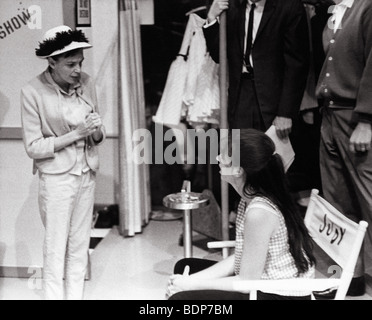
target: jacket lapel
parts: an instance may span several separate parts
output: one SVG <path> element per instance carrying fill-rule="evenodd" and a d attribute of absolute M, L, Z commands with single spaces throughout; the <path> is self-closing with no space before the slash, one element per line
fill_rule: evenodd
<path fill-rule="evenodd" d="M 274 12 L 276 5 L 276 1 L 274 0 L 267 0 L 265 6 L 262 18 L 258 31 L 257 30 L 256 40 L 260 35 Z"/>
<path fill-rule="evenodd" d="M 89 96 L 85 93 L 86 89 L 84 85 L 82 85 L 79 89 L 78 87 L 77 93 L 80 98 L 85 101 L 88 105 L 92 107 L 93 112 L 95 112 L 95 105 Z"/>
<path fill-rule="evenodd" d="M 246 28 L 245 29 L 246 21 L 246 8 L 247 0 L 239 0 L 240 4 L 239 9 L 240 7 L 239 18 L 240 23 L 239 28 L 239 33 L 240 53 L 241 51 L 244 55 L 244 44 Z"/>

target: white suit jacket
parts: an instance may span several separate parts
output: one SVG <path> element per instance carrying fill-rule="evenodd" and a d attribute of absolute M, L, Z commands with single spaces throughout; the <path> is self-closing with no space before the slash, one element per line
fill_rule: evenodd
<path fill-rule="evenodd" d="M 63 116 L 60 101 L 60 92 L 51 78 L 49 71 L 47 70 L 32 80 L 21 89 L 21 109 L 22 125 L 24 146 L 29 157 L 34 160 L 34 175 L 38 169 L 41 173 L 56 174 L 69 172 L 74 166 L 77 160 L 76 147 L 74 143 L 61 150 L 56 152 L 54 150 L 54 139 L 71 131 Z M 82 72 L 80 81 L 81 85 L 77 90 L 78 96 L 93 108 L 93 112 L 98 112 L 97 100 L 95 88 L 92 79 L 86 74 Z M 103 138 L 98 144 L 94 142 L 91 136 L 87 138 L 87 142 L 85 150 L 85 154 L 88 165 L 93 171 L 97 171 L 99 167 L 98 151 L 96 146 L 104 141 L 106 136 L 104 127 L 102 127 Z"/>

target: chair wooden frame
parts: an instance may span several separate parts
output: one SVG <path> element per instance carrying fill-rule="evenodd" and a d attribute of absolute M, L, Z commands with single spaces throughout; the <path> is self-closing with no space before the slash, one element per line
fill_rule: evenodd
<path fill-rule="evenodd" d="M 239 292 L 250 293 L 250 300 L 257 300 L 257 291 L 281 291 L 284 287 L 286 291 L 306 291 L 310 292 L 319 291 L 323 291 L 332 288 L 337 288 L 335 300 L 345 300 L 348 288 L 353 277 L 356 264 L 364 239 L 368 224 L 365 220 L 355 223 L 346 217 L 323 198 L 319 194 L 319 190 L 313 189 L 311 193 L 309 204 L 306 211 L 305 222 L 310 234 L 317 245 L 333 260 L 341 267 L 341 274 L 339 278 L 296 279 L 280 280 L 242 280 L 234 282 L 234 289 Z M 208 248 L 234 248 L 235 242 L 233 241 L 208 242 Z M 340 254 L 341 243 L 344 239 L 343 246 L 345 242 L 349 249 L 344 255 Z M 315 300 L 313 294 L 311 299 Z"/>

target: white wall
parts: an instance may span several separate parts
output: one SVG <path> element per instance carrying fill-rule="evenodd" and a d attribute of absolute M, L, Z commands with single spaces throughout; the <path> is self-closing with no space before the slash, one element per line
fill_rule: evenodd
<path fill-rule="evenodd" d="M 21 87 L 32 78 L 43 71 L 47 66 L 45 60 L 40 59 L 35 56 L 35 49 L 39 40 L 41 39 L 45 31 L 63 22 L 62 0 L 24 0 L 20 1 L 8 0 L 1 0 L 0 3 L 0 105 L 0 127 L 21 127 L 19 100 L 19 92 Z M 42 29 L 30 29 L 30 27 L 22 22 L 19 16 L 23 17 L 23 12 L 32 6 L 39 6 L 41 10 L 41 16 L 33 15 L 35 22 L 40 22 Z M 30 26 L 37 26 L 35 23 Z"/>
<path fill-rule="evenodd" d="M 97 92 L 100 110 L 108 135 L 114 136 L 118 136 L 118 66 L 118 2 L 105 0 L 91 0 L 92 11 L 91 28 L 81 28 L 87 36 L 93 48 L 85 51 L 85 59 L 83 69 L 93 77 L 96 83 Z"/>
<path fill-rule="evenodd" d="M 93 48 L 85 51 L 84 70 L 92 76 L 95 81 L 100 111 L 109 138 L 104 144 L 100 146 L 100 159 L 101 167 L 99 172 L 97 181 L 96 200 L 96 204 L 109 204 L 118 203 L 117 187 L 119 182 L 118 177 L 118 115 L 118 42 L 118 2 L 105 0 L 91 0 L 91 28 L 81 28 L 87 36 Z"/>
<path fill-rule="evenodd" d="M 154 0 L 138 0 L 138 8 L 140 12 L 140 23 L 143 25 L 150 25 L 154 24 Z"/>
<path fill-rule="evenodd" d="M 28 267 L 34 265 L 42 266 L 42 246 L 44 231 L 39 215 L 37 199 L 38 183 L 38 176 L 32 176 L 32 163 L 25 154 L 22 141 L 18 140 L 0 140 L 0 248 L 0 266 L 7 266 Z"/>

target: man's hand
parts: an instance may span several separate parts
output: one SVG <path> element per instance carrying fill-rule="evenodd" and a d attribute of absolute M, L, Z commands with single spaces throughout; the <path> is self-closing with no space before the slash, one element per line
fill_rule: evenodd
<path fill-rule="evenodd" d="M 219 17 L 221 13 L 229 8 L 229 0 L 214 0 L 211 6 L 207 16 L 207 19 L 209 23 L 217 19 L 218 15 Z"/>
<path fill-rule="evenodd" d="M 290 118 L 280 117 L 278 116 L 274 119 L 273 124 L 276 128 L 276 132 L 279 138 L 281 139 L 285 139 L 289 138 L 289 134 L 291 133 L 292 127 L 292 119 Z"/>
<path fill-rule="evenodd" d="M 360 122 L 356 127 L 354 130 L 350 139 L 350 145 L 349 145 L 351 152 L 355 153 L 358 152 L 366 152 L 370 150 L 371 148 L 372 132 L 372 128 L 370 123 L 366 123 Z"/>

